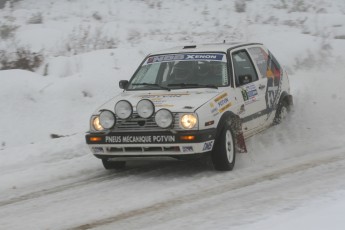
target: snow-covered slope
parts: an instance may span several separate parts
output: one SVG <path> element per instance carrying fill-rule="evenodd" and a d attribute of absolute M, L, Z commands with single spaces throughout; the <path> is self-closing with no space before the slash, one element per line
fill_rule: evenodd
<path fill-rule="evenodd" d="M 89 228 L 110 229 L 300 229 L 324 229 L 325 224 L 332 229 L 342 229 L 345 224 L 338 214 L 344 212 L 345 116 L 345 54 L 345 5 L 343 1 L 264 1 L 256 0 L 246 1 L 245 12 L 236 12 L 235 1 L 195 1 L 191 0 L 171 1 L 125 1 L 83 0 L 43 1 L 21 0 L 12 8 L 0 9 L 1 25 L 16 25 L 15 40 L 35 50 L 43 50 L 45 62 L 35 74 L 24 70 L 0 70 L 0 229 L 85 229 Z M 99 105 L 119 92 L 117 85 L 120 79 L 128 79 L 145 55 L 150 52 L 174 46 L 194 43 L 223 42 L 237 40 L 263 42 L 288 69 L 295 106 L 293 112 L 282 124 L 248 139 L 248 154 L 239 154 L 237 163 L 233 172 L 221 173 L 213 171 L 209 166 L 195 162 L 181 162 L 164 160 L 130 163 L 127 170 L 119 172 L 105 171 L 98 160 L 91 155 L 84 143 L 84 133 L 88 128 L 89 116 Z M 92 34 L 96 28 L 100 34 L 114 39 L 113 47 L 98 45 L 99 50 L 80 47 L 73 52 L 65 48 L 67 44 L 75 45 L 83 40 L 80 33 L 87 31 Z M 42 16 L 42 23 L 34 24 L 27 22 L 39 12 Z M 11 50 L 9 39 L 1 39 L 0 49 Z M 51 133 L 63 136 L 52 140 Z M 85 44 L 96 45 L 89 39 Z"/>

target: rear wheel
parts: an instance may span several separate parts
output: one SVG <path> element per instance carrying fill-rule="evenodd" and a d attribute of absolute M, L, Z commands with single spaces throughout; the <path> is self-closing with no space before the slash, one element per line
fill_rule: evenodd
<path fill-rule="evenodd" d="M 275 117 L 274 120 L 274 124 L 276 125 L 281 123 L 287 116 L 290 111 L 290 107 L 287 101 L 285 100 L 281 102 L 280 102 L 276 111 Z"/>
<path fill-rule="evenodd" d="M 221 171 L 231 171 L 233 168 L 235 164 L 235 156 L 236 158 L 235 149 L 235 145 L 233 132 L 230 126 L 231 125 L 226 124 L 223 128 L 218 139 L 215 144 L 212 154 L 212 161 L 215 169 Z"/>
<path fill-rule="evenodd" d="M 112 161 L 108 159 L 102 159 L 102 161 L 104 168 L 108 170 L 115 169 L 121 169 L 125 168 L 126 164 L 126 162 L 124 161 Z"/>

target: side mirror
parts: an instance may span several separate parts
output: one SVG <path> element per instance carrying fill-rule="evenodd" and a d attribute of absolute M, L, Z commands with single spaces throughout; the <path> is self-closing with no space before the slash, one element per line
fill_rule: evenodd
<path fill-rule="evenodd" d="M 129 83 L 128 80 L 120 80 L 119 83 L 119 88 L 122 89 L 126 89 Z"/>
<path fill-rule="evenodd" d="M 252 82 L 252 76 L 250 74 L 246 74 L 244 75 L 240 75 L 239 78 L 239 84 L 242 85 Z"/>

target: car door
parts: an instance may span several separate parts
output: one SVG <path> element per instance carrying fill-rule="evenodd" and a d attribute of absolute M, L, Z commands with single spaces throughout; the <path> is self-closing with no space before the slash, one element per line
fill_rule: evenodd
<path fill-rule="evenodd" d="M 240 115 L 242 120 L 243 128 L 245 136 L 249 136 L 253 133 L 257 131 L 261 127 L 264 120 L 262 117 L 264 114 L 266 107 L 266 103 L 265 99 L 266 93 L 266 79 L 262 79 L 260 74 L 258 74 L 256 67 L 249 54 L 246 49 L 241 49 L 239 50 L 235 50 L 231 53 L 231 57 L 233 66 L 233 73 L 235 85 L 236 94 L 242 96 L 244 102 L 243 109 Z"/>

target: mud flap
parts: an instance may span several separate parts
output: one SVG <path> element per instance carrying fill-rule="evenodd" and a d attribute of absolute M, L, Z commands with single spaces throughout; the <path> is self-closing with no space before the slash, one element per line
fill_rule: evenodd
<path fill-rule="evenodd" d="M 244 137 L 242 130 L 242 121 L 241 123 L 240 119 L 236 119 L 234 123 L 233 121 L 230 125 L 231 125 L 233 130 L 235 130 L 235 136 L 236 152 L 239 153 L 247 153 L 247 150 Z"/>
<path fill-rule="evenodd" d="M 236 136 L 236 151 L 239 153 L 247 153 L 247 150 L 244 137 L 242 132 L 239 132 Z"/>

